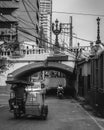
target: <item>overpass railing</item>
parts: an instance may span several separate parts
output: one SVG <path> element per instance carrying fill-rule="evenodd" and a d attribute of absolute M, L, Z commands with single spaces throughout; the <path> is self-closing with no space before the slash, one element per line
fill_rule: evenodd
<path fill-rule="evenodd" d="M 8 59 L 6 60 L 17 61 L 22 61 L 22 62 L 26 61 L 24 62 L 29 61 L 43 61 L 47 59 L 47 57 L 52 56 L 52 57 L 56 57 L 57 59 L 58 55 L 60 57 L 64 56 L 68 56 L 68 60 L 70 61 L 74 61 L 75 60 L 75 56 L 76 56 L 74 52 L 69 51 L 69 52 L 65 50 L 61 51 L 63 50 L 59 50 L 59 53 L 57 54 L 55 54 L 53 50 L 41 48 L 34 48 L 30 49 L 22 49 L 19 51 L 3 50 L 0 52 L 0 57 L 3 57 Z"/>
<path fill-rule="evenodd" d="M 7 50 L 8 51 L 5 50 L 0 52 L 0 56 L 3 57 L 17 58 L 21 58 L 26 56 L 27 55 L 31 55 L 35 54 L 33 55 L 40 54 L 51 53 L 50 50 L 47 50 L 43 48 L 38 48 L 34 49 L 23 49 L 19 51 L 15 51 Z"/>

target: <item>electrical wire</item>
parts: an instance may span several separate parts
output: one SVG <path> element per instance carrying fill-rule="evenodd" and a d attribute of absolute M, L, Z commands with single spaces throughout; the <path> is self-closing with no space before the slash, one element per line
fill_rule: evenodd
<path fill-rule="evenodd" d="M 32 35 L 29 33 L 26 32 L 28 31 L 24 31 L 25 33 L 34 37 L 34 35 Z M 89 41 L 84 39 L 78 38 L 81 40 L 88 41 L 86 42 L 91 42 L 93 41 Z M 23 28 L 23 27 L 19 27 L 22 28 Z M 78 39 L 77 36 L 76 38 Z M 42 38 L 41 40 L 43 41 Z M 8 20 L 8 19 L 7 18 L 7 20 Z M 25 29 L 26 28 L 24 28 L 24 29 Z M 35 38 L 36 38 L 36 37 L 35 36 Z M 74 38 L 75 38 L 75 37 L 74 36 Z M 55 41 L 55 40 L 54 39 L 54 41 Z M 46 42 L 46 41 L 45 40 L 45 42 Z M 49 44 L 49 43 L 48 42 L 48 44 Z"/>
<path fill-rule="evenodd" d="M 30 4 L 35 10 L 35 11 L 40 13 L 38 9 L 37 11 L 37 8 L 34 6 L 33 5 L 30 1 L 31 0 L 26 0 L 29 2 L 27 3 L 31 3 Z"/>
<path fill-rule="evenodd" d="M 28 11 L 26 6 L 24 2 L 24 0 L 22 0 L 22 2 L 28 15 L 31 21 L 35 28 L 36 26 L 33 21 L 31 17 L 29 12 Z"/>
<path fill-rule="evenodd" d="M 25 36 L 26 35 L 22 35 L 24 34 L 20 32 L 19 34 L 26 38 L 26 39 L 31 40 L 30 38 Z M 37 46 L 33 44 L 23 43 L 26 45 L 32 46 L 33 48 L 33 46 L 37 47 Z M 48 46 L 45 48 L 49 49 L 53 49 L 53 47 L 52 46 Z M 36 43 L 35 39 L 34 41 L 33 39 L 32 41 Z"/>
<path fill-rule="evenodd" d="M 47 43 L 48 44 L 53 46 L 54 48 L 55 46 L 55 45 L 49 42 L 48 41 L 34 35 L 22 28 L 23 27 L 18 26 L 18 30 L 22 32 L 23 33 L 27 34 L 34 37 L 35 38 L 36 38 L 42 41 Z M 70 49 L 66 48 L 65 48 L 68 52 L 72 52 Z M 2 15 L 2 17 L 4 17 L 8 22 L 9 20 Z M 56 49 L 59 50 L 61 48 L 63 47 L 61 47 Z"/>
<path fill-rule="evenodd" d="M 28 21 L 25 20 L 19 17 L 14 17 L 16 16 L 10 15 L 16 19 L 21 23 L 25 24 L 27 28 L 27 25 L 28 27 L 29 25 L 31 29 L 33 26 L 31 26 L 32 25 L 34 25 Z M 30 24 L 32 24 L 30 25 L 29 24 Z"/>
<path fill-rule="evenodd" d="M 54 47 L 55 47 L 55 45 L 41 38 L 37 37 L 30 33 L 24 30 L 19 27 L 19 31 L 20 31 L 34 37 L 45 42 L 50 45 Z M 68 51 L 66 52 L 70 52 L 73 53 L 73 50 L 71 50 L 67 48 L 64 48 Z M 56 49 L 58 50 L 56 51 L 60 51 L 60 48 L 63 48 L 61 47 Z M 49 48 L 51 48 L 50 46 Z"/>
<path fill-rule="evenodd" d="M 24 33 L 34 37 L 47 43 L 49 44 L 51 43 L 49 42 L 48 42 L 45 40 L 33 35 L 33 34 L 30 33 L 23 29 L 20 29 L 22 28 L 18 26 L 19 31 L 23 32 Z M 8 22 L 9 20 L 3 16 L 1 17 L 4 17 Z M 55 46 L 56 45 L 52 44 L 51 45 Z"/>
<path fill-rule="evenodd" d="M 31 24 L 32 26 L 33 24 L 31 22 L 24 19 L 20 17 L 17 17 L 17 20 L 21 21 L 21 22 L 26 24 L 27 25 Z M 16 18 L 16 17 L 15 16 L 15 18 Z"/>
<path fill-rule="evenodd" d="M 92 43 L 90 42 L 94 42 L 96 41 L 92 41 L 81 38 L 73 36 L 73 38 L 79 39 L 79 40 L 88 42 Z"/>
<path fill-rule="evenodd" d="M 27 37 L 24 35 L 22 35 L 24 34 L 20 32 L 19 35 L 21 35 L 26 38 L 26 39 L 31 40 L 31 38 Z M 38 47 L 34 44 L 23 43 L 30 46 L 33 46 Z M 33 40 L 31 41 L 35 42 L 37 41 Z M 21 41 L 21 43 L 23 42 L 25 41 Z"/>
<path fill-rule="evenodd" d="M 26 6 L 30 7 L 33 12 L 37 12 L 37 11 L 33 9 L 35 8 L 32 8 L 28 2 L 24 0 L 24 2 L 28 5 Z"/>
<path fill-rule="evenodd" d="M 73 38 L 78 39 L 82 41 L 91 42 L 89 43 L 94 42 L 96 41 L 93 41 L 81 38 L 73 36 L 72 35 Z M 70 36 L 66 33 L 63 34 L 68 37 Z"/>
<path fill-rule="evenodd" d="M 37 46 L 33 44 L 34 45 L 26 43 L 25 44 L 33 47 L 33 46 L 37 47 Z M 53 47 L 52 46 L 48 46 L 45 48 L 49 49 L 53 49 Z M 29 40 L 31 40 L 31 39 L 27 37 L 20 33 L 20 35 L 21 35 Z M 58 48 L 57 51 L 58 51 L 62 54 L 65 55 L 67 54 L 62 53 Z M 32 40 L 35 42 L 37 41 Z"/>
<path fill-rule="evenodd" d="M 77 15 L 81 15 L 88 16 L 86 15 L 91 16 L 95 16 L 104 17 L 104 15 L 98 14 L 92 14 L 82 13 L 78 13 L 68 12 L 64 12 L 52 11 L 52 13 L 65 14 Z"/>

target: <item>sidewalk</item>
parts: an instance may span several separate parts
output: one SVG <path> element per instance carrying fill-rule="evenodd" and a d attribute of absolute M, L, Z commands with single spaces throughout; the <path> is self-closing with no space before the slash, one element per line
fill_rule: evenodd
<path fill-rule="evenodd" d="M 88 111 L 92 111 L 94 109 L 86 102 L 85 98 L 78 96 L 77 99 L 79 103 L 80 101 L 80 105 L 85 109 Z"/>

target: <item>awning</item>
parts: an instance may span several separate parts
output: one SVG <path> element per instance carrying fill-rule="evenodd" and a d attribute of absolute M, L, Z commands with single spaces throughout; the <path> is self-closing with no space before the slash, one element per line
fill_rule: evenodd
<path fill-rule="evenodd" d="M 0 15 L 0 21 L 5 22 L 6 21 L 13 22 L 17 22 L 17 19 L 10 15 Z"/>

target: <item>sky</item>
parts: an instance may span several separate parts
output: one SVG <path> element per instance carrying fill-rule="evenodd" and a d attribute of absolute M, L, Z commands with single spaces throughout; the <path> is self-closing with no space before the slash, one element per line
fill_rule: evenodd
<path fill-rule="evenodd" d="M 104 43 L 104 0 L 53 0 L 53 6 L 52 8 L 53 12 L 52 17 L 52 21 L 55 22 L 56 18 L 58 19 L 60 23 L 68 23 L 69 21 L 69 17 L 72 16 L 73 20 L 73 34 L 77 37 L 88 40 L 92 41 L 96 41 L 97 37 L 97 22 L 96 20 L 99 15 L 100 19 L 100 38 L 102 42 L 103 43 Z M 76 46 L 78 42 L 79 42 L 81 46 L 85 46 L 90 45 L 89 42 L 81 41 L 83 40 L 74 39 L 73 42 L 74 46 Z M 77 13 L 90 14 L 94 14 L 98 16 L 87 15 L 83 15 L 69 14 L 58 13 L 54 13 L 54 11 L 59 12 Z M 101 16 L 102 14 L 103 16 Z"/>

